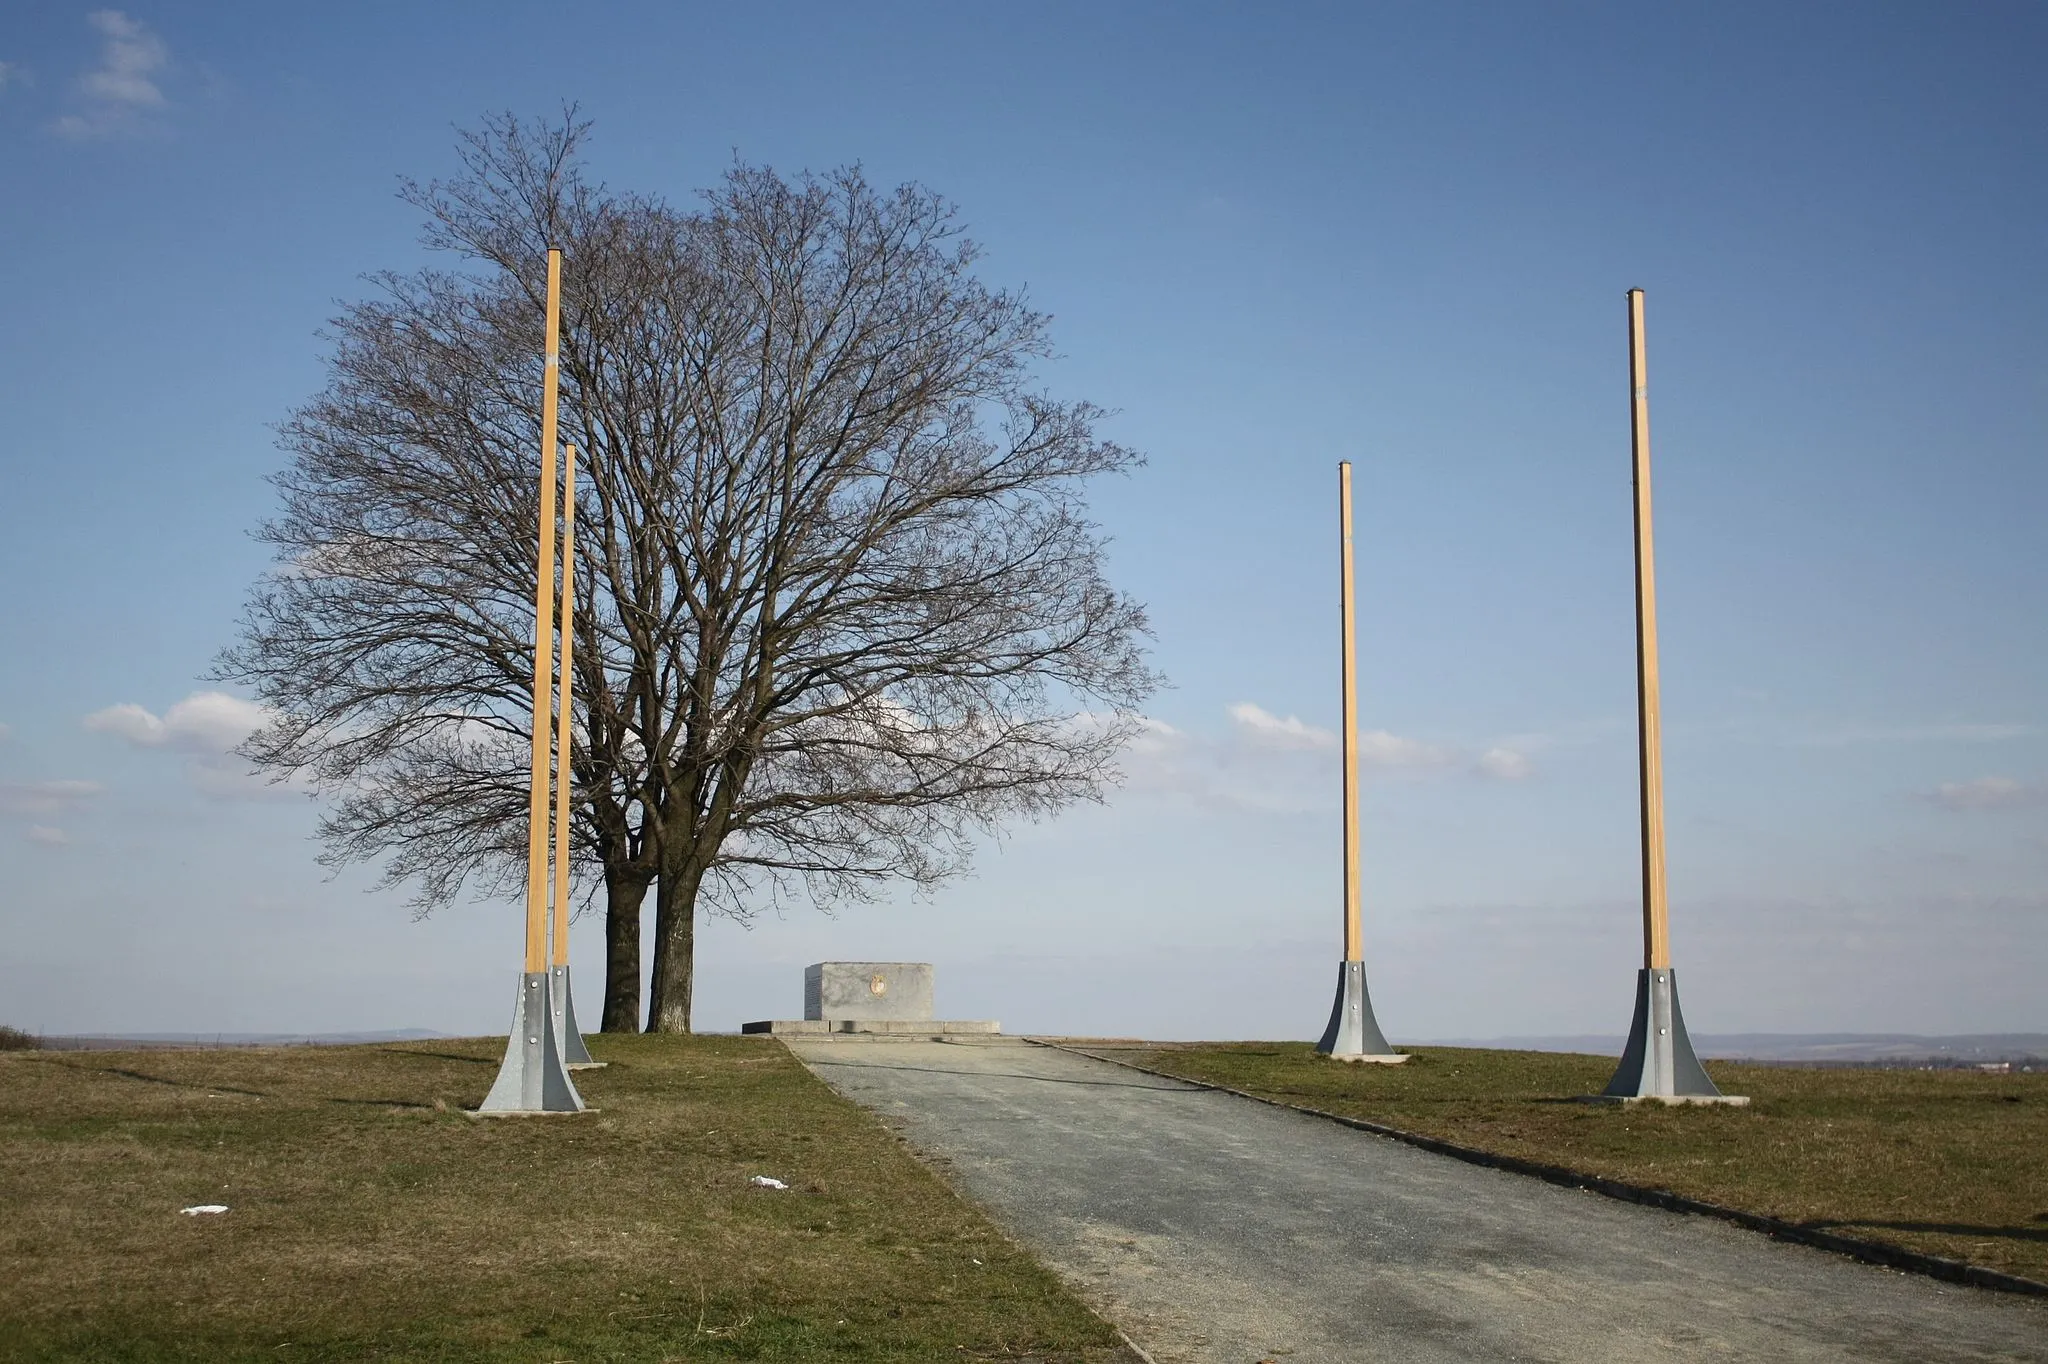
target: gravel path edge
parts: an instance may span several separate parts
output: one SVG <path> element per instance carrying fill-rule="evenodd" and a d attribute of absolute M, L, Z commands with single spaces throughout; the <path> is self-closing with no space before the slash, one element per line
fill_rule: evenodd
<path fill-rule="evenodd" d="M 1322 1119 L 1476 1165 L 1532 1177 L 1560 1186 L 1582 1189 L 1614 1199 L 1683 1214 L 1713 1217 L 1777 1239 L 1810 1246 L 1887 1268 L 2000 1292 L 2048 1298 L 2048 1284 L 1962 1261 L 1930 1255 L 1879 1242 L 1832 1233 L 1663 1190 L 1592 1175 L 1565 1167 L 1491 1152 L 1357 1118 L 1345 1116 L 1147 1067 L 1112 1055 L 1040 1037 L 1024 1037 L 1031 1044 L 1113 1064 L 1134 1071 Z"/>

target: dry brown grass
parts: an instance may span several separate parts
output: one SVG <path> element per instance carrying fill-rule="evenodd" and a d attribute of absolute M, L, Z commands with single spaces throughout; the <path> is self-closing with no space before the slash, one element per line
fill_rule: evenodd
<path fill-rule="evenodd" d="M 1158 1070 L 1503 1154 L 1676 1193 L 1793 1222 L 2048 1281 L 2048 1074 L 1893 1070 L 1804 1069 L 1711 1063 L 1708 1070 L 1724 1092 L 1750 1095 L 1748 1108 L 1585 1105 L 1571 1097 L 1599 1092 L 1615 1067 L 1612 1058 L 1480 1049 L 1420 1048 L 1402 1067 L 1352 1066 L 1321 1059 L 1306 1043 L 1237 1043 L 1117 1050 L 1115 1054 Z"/>
<path fill-rule="evenodd" d="M 602 1038 L 591 1044 L 610 1067 L 578 1076 L 595 1115 L 517 1119 L 468 1118 L 493 1076 L 501 1040 L 273 1050 L 11 1053 L 0 1061 L 0 1356 L 10 1360 L 528 1361 L 1106 1359 L 1116 1354 L 1114 1333 L 911 1157 L 878 1123 L 816 1081 L 776 1043 L 748 1038 Z M 227 1203 L 224 1216 L 180 1216 L 181 1207 Z M 790 1182 L 788 1193 L 752 1187 L 755 1173 Z"/>

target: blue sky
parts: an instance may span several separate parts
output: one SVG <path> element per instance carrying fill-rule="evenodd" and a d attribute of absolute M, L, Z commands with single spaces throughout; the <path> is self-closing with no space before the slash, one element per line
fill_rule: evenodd
<path fill-rule="evenodd" d="M 0 19 L 0 397 L 9 415 L 0 617 L 0 1021 L 52 1030 L 500 1029 L 519 953 L 516 905 L 464 905 L 414 923 L 400 897 L 316 868 L 308 803 L 249 782 L 223 753 L 250 714 L 199 680 L 265 560 L 247 532 L 270 509 L 271 426 L 322 383 L 321 325 L 370 271 L 422 262 L 396 177 L 448 174 L 456 125 L 581 101 L 603 179 L 684 201 L 738 156 L 789 171 L 861 161 L 878 182 L 917 179 L 959 202 L 995 283 L 1023 287 L 1056 318 L 1048 386 L 1104 404 L 1149 467 L 1097 493 L 1119 581 L 1150 605 L 1168 689 L 1110 804 L 1016 832 L 938 896 L 704 930 L 700 1024 L 794 1013 L 803 964 L 826 957 L 934 960 L 942 1011 L 1030 1030 L 1185 1036 L 1314 1036 L 1338 952 L 1335 462 L 1357 462 L 1363 727 L 1375 733 L 1365 806 L 1367 951 L 1382 1022 L 1397 1040 L 1623 1030 L 1638 953 L 1623 290 L 1648 290 L 1675 954 L 1695 1031 L 2048 1029 L 2048 405 L 2047 11 L 2034 4 L 1049 6 L 42 5 Z M 585 993 L 597 990 L 595 921 L 577 929 Z"/>

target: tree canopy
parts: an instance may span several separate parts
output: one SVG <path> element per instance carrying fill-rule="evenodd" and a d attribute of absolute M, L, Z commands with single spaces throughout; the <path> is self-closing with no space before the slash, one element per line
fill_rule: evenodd
<path fill-rule="evenodd" d="M 985 285 L 952 204 L 915 184 L 878 192 L 857 168 L 791 178 L 741 163 L 687 210 L 592 183 L 577 156 L 588 127 L 567 117 L 541 126 L 498 117 L 464 138 L 461 175 L 403 191 L 427 215 L 426 243 L 457 258 L 453 268 L 374 276 L 379 292 L 335 319 L 328 385 L 282 424 L 281 510 L 260 532 L 279 552 L 218 672 L 251 685 L 278 718 L 246 746 L 259 765 L 305 778 L 329 797 L 320 831 L 331 860 L 381 859 L 387 881 L 410 883 L 422 910 L 515 884 L 524 867 L 545 248 L 565 251 L 560 424 L 578 448 L 576 707 L 570 726 L 578 885 L 605 898 L 609 951 L 604 1027 L 636 1026 L 643 898 L 656 891 L 649 1030 L 688 1030 L 697 912 L 747 917 L 792 892 L 822 903 L 904 881 L 929 887 L 967 867 L 975 837 L 1099 794 L 1155 676 L 1145 663 L 1143 609 L 1106 580 L 1103 537 L 1086 515 L 1087 481 L 1133 467 L 1137 454 L 1098 435 L 1099 408 L 1043 392 L 1032 369 L 1049 354 L 1048 321 L 1019 295 Z"/>

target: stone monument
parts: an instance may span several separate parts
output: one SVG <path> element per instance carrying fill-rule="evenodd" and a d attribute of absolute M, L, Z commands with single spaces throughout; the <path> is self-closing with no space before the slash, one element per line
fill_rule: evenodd
<path fill-rule="evenodd" d="M 804 1018 L 808 1021 L 839 1020 L 931 1020 L 933 1016 L 933 967 L 927 963 L 829 962 L 807 966 L 804 977 Z"/>
<path fill-rule="evenodd" d="M 992 1035 L 1001 1032 L 995 1020 L 934 1020 L 933 966 L 929 963 L 859 961 L 812 963 L 804 972 L 804 1016 L 802 1020 L 768 1020 L 743 1024 L 742 1033 L 788 1036 L 853 1035 L 915 1039 L 967 1035 Z"/>

